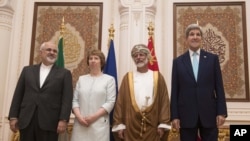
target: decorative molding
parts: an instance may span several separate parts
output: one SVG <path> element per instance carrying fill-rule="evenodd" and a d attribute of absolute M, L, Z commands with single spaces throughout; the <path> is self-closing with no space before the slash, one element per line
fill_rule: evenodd
<path fill-rule="evenodd" d="M 230 111 L 227 113 L 234 115 L 249 115 L 250 117 L 250 111 Z"/>
<path fill-rule="evenodd" d="M 115 10 L 114 8 L 115 8 L 114 4 L 114 0 L 111 0 L 111 21 L 112 25 L 114 22 L 115 16 L 114 18 Z"/>
<path fill-rule="evenodd" d="M 242 120 L 246 119 L 246 120 L 250 121 L 249 116 L 250 118 L 250 109 L 230 109 L 229 108 L 228 113 L 229 118 L 233 116 L 234 117 L 238 117 L 236 118 L 232 118 L 235 120 Z"/>
<path fill-rule="evenodd" d="M 121 16 L 120 20 L 122 21 L 120 21 L 121 25 L 126 24 L 128 24 L 129 19 L 128 21 L 129 17 L 129 15 L 128 8 L 123 8 L 119 10 L 121 11 L 119 11 L 120 13 L 120 18 Z"/>
<path fill-rule="evenodd" d="M 248 123 L 249 125 L 250 119 L 249 120 L 250 114 L 250 109 L 242 108 L 236 108 L 232 109 L 228 109 L 228 117 L 226 119 L 226 123 L 225 123 L 226 125 L 235 124 L 246 124 Z"/>
<path fill-rule="evenodd" d="M 4 8 L 2 10 L 1 8 L 0 15 L 0 25 L 1 29 L 4 29 L 10 31 L 12 27 L 13 14 L 13 10 Z"/>
<path fill-rule="evenodd" d="M 12 17 L 14 16 L 7 14 L 9 13 L 6 13 L 0 12 L 0 23 L 2 24 L 6 24 L 11 26 L 12 22 Z"/>
<path fill-rule="evenodd" d="M 120 31 L 128 30 L 129 15 L 129 9 L 127 7 L 123 7 L 121 4 L 119 8 L 120 18 Z"/>
<path fill-rule="evenodd" d="M 152 5 L 157 1 L 155 0 L 120 0 L 120 2 L 123 6 L 127 7 L 131 7 L 138 8 L 144 6 L 148 6 Z"/>
<path fill-rule="evenodd" d="M 156 13 L 155 9 L 149 8 L 147 8 L 146 11 L 146 23 L 152 22 L 156 23 L 154 22 L 155 20 L 155 13 Z"/>
<path fill-rule="evenodd" d="M 10 0 L 0 0 L 0 8 L 4 8 L 14 10 L 11 8 L 15 5 L 13 4 L 17 2 L 13 2 L 13 0 L 12 1 Z"/>
<path fill-rule="evenodd" d="M 11 28 L 10 27 L 6 27 L 2 26 L 2 28 L 0 25 L 0 30 L 5 30 L 10 32 L 11 30 Z"/>
<path fill-rule="evenodd" d="M 133 15 L 134 19 L 135 23 L 136 21 L 136 25 L 138 25 L 138 20 L 139 22 L 142 14 L 142 12 L 134 11 L 133 13 L 134 17 Z"/>
<path fill-rule="evenodd" d="M 18 78 L 20 74 L 19 73 L 22 68 L 21 62 L 22 54 L 22 46 L 24 38 L 23 34 L 20 34 L 19 48 L 18 52 L 18 56 L 19 60 L 18 58 L 19 61 L 17 69 L 18 69 L 17 73 L 16 74 L 16 78 Z M 25 19 L 26 17 L 25 12 L 27 4 L 26 5 L 27 1 L 24 1 L 22 6 L 23 6 L 22 10 L 21 27 L 21 32 L 19 33 L 24 33 L 25 26 L 24 22 L 25 24 Z"/>
<path fill-rule="evenodd" d="M 250 108 L 227 108 L 229 109 L 228 112 L 233 113 L 242 113 L 249 114 L 250 116 Z"/>

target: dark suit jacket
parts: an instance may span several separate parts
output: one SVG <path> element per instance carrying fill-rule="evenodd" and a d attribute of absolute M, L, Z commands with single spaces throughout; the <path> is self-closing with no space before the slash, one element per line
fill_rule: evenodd
<path fill-rule="evenodd" d="M 72 105 L 73 91 L 72 80 L 72 76 L 70 71 L 66 69 L 58 67 L 54 65 L 51 70 L 46 79 L 42 87 L 40 88 L 40 64 L 38 65 L 28 66 L 24 67 L 21 74 L 16 87 L 11 105 L 9 114 L 9 118 L 17 117 L 18 119 L 19 130 L 27 127 L 31 120 L 35 110 L 37 107 L 38 120 L 40 128 L 46 130 L 52 131 L 56 131 L 59 120 L 67 120 L 68 122 L 71 113 Z"/>
<path fill-rule="evenodd" d="M 202 126 L 207 128 L 216 127 L 216 115 L 223 115 L 227 116 L 227 111 L 224 91 L 221 71 L 218 56 L 201 50 L 200 53 L 199 66 L 197 82 L 196 81 L 193 73 L 191 61 L 189 51 L 180 56 L 173 61 L 172 78 L 171 101 L 171 120 L 176 119 L 180 119 L 180 124 L 182 128 L 193 128 L 197 124 L 198 118 L 200 118 Z"/>

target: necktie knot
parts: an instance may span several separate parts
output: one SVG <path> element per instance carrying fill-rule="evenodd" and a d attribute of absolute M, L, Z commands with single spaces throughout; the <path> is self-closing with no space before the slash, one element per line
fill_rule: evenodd
<path fill-rule="evenodd" d="M 193 56 L 195 57 L 199 54 L 197 52 L 193 52 Z"/>

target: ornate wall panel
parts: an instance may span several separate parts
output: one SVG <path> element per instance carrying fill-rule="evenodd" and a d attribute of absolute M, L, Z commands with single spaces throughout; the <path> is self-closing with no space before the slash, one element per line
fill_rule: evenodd
<path fill-rule="evenodd" d="M 174 46 L 174 58 L 185 52 L 188 48 L 185 44 L 185 28 L 190 24 L 194 23 L 198 23 L 202 27 L 203 33 L 203 44 L 202 48 L 207 51 L 211 52 L 218 55 L 223 75 L 224 86 L 226 95 L 227 101 L 249 101 L 248 61 L 247 54 L 247 47 L 245 7 L 245 2 L 208 2 L 204 3 L 174 3 Z"/>
<path fill-rule="evenodd" d="M 93 48 L 97 48 L 101 49 L 100 45 L 101 45 L 102 18 L 102 13 L 103 3 L 72 3 L 40 2 L 36 2 L 34 8 L 34 15 L 33 22 L 32 37 L 30 59 L 30 64 L 36 64 L 40 62 L 40 59 L 38 53 L 40 46 L 43 42 L 53 40 L 57 45 L 60 34 L 60 26 L 63 20 L 65 25 L 64 40 L 64 51 L 65 67 L 71 71 L 73 76 L 73 84 L 74 86 L 80 75 L 88 73 L 88 69 L 87 64 L 86 55 L 88 51 Z"/>

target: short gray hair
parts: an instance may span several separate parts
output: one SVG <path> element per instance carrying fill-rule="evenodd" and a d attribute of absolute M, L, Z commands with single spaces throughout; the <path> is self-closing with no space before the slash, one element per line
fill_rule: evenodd
<path fill-rule="evenodd" d="M 43 42 L 40 47 L 40 50 L 44 49 L 47 45 L 51 45 L 56 46 L 56 44 L 51 41 L 47 41 L 49 42 Z"/>
<path fill-rule="evenodd" d="M 40 50 L 44 49 L 46 46 L 46 42 L 43 42 L 40 47 Z"/>
<path fill-rule="evenodd" d="M 189 25 L 188 25 L 185 31 L 186 39 L 189 35 L 189 33 L 191 30 L 198 29 L 200 31 L 201 35 L 202 38 L 203 36 L 202 28 L 197 24 L 191 24 Z"/>

